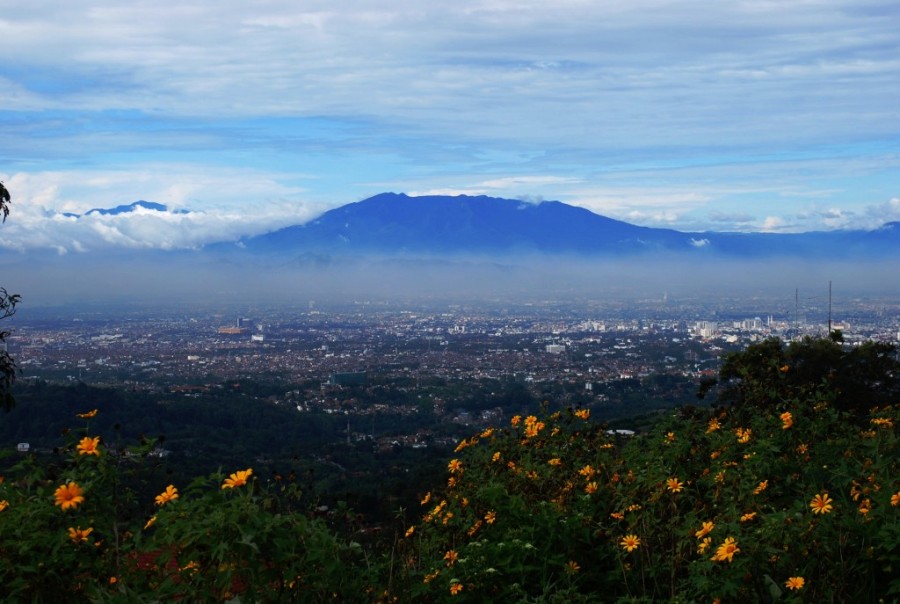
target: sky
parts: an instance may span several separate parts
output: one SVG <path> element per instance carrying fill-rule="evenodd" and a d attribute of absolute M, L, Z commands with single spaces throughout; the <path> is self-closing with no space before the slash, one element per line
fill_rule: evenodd
<path fill-rule="evenodd" d="M 0 228 L 0 250 L 52 249 L 62 254 L 112 246 L 136 248 L 190 248 L 304 222 L 324 211 L 383 192 L 486 195 L 535 201 L 557 200 L 640 225 L 685 230 L 791 232 L 843 228 L 873 228 L 900 217 L 900 8 L 896 0 L 582 0 L 328 1 L 22 1 L 0 0 L 0 177 L 12 195 L 11 217 Z M 64 216 L 141 200 L 158 202 L 185 213 L 136 212 L 125 216 Z"/>

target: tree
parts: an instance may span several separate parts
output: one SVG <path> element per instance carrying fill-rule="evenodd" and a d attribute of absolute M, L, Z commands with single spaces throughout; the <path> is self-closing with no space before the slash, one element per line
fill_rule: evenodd
<path fill-rule="evenodd" d="M 15 379 L 17 369 L 14 361 L 6 349 L 6 340 L 9 335 L 8 331 L 0 330 L 0 406 L 7 410 L 11 409 L 14 405 L 14 399 L 11 392 L 12 385 Z M 20 301 L 20 296 L 13 294 L 9 294 L 5 288 L 0 287 L 0 320 L 10 317 L 14 314 L 16 305 Z M 9 214 L 10 194 L 1 181 L 0 183 L 0 214 L 2 218 L 0 222 L 4 222 Z"/>
<path fill-rule="evenodd" d="M 786 344 L 776 337 L 749 346 L 743 351 L 727 355 L 719 374 L 720 387 L 718 402 L 769 410 L 776 409 L 786 401 L 824 396 L 833 402 L 838 409 L 861 414 L 874 407 L 900 403 L 900 369 L 895 346 L 881 342 L 867 342 L 858 346 L 846 347 L 840 332 L 834 332 L 830 337 L 808 338 Z"/>

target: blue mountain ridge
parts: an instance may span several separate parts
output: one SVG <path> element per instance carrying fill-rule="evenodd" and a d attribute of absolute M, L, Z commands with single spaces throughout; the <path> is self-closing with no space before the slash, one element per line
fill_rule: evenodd
<path fill-rule="evenodd" d="M 292 226 L 239 241 L 241 252 L 259 255 L 324 254 L 331 255 L 362 255 L 374 253 L 404 256 L 424 255 L 430 256 L 496 255 L 530 253 L 545 255 L 626 256 L 659 253 L 752 258 L 783 256 L 814 259 L 825 258 L 893 258 L 900 250 L 900 222 L 888 223 L 873 231 L 846 230 L 782 234 L 760 233 L 681 232 L 669 229 L 642 227 L 596 214 L 586 209 L 554 201 L 535 203 L 483 196 L 410 196 L 400 193 L 384 193 L 336 208 L 305 224 Z"/>
<path fill-rule="evenodd" d="M 139 200 L 130 204 L 124 205 L 120 205 L 110 209 L 98 208 L 94 208 L 82 214 L 72 213 L 68 212 L 63 214 L 64 216 L 78 218 L 95 214 L 102 215 L 119 215 L 133 212 L 138 208 L 161 212 L 169 212 L 179 214 L 187 214 L 188 210 L 171 210 L 165 205 L 154 202 Z"/>

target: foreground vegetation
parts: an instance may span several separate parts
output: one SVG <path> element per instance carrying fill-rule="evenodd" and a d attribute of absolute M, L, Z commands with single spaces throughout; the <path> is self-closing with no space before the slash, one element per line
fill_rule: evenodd
<path fill-rule="evenodd" d="M 152 440 L 127 447 L 95 436 L 96 411 L 79 412 L 63 452 L 52 461 L 26 456 L 0 480 L 0 581 L 5 601 L 186 602 L 345 602 L 492 601 L 542 602 L 617 601 L 889 601 L 900 597 L 900 482 L 896 430 L 898 407 L 877 400 L 882 389 L 874 379 L 869 404 L 841 397 L 830 382 L 836 372 L 801 381 L 796 374 L 809 369 L 810 354 L 761 354 L 762 346 L 728 360 L 723 378 L 738 378 L 742 399 L 726 407 L 681 409 L 638 436 L 616 433 L 595 422 L 587 409 L 568 408 L 521 416 L 463 439 L 448 462 L 442 488 L 421 493 L 419 510 L 401 510 L 375 541 L 357 529 L 352 511 L 312 509 L 297 481 L 278 475 L 263 481 L 249 463 L 146 495 Z M 807 342 L 809 350 L 832 350 L 838 343 Z"/>

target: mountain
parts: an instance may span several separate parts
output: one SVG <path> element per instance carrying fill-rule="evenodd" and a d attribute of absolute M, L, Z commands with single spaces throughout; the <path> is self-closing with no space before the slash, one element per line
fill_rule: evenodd
<path fill-rule="evenodd" d="M 691 236 L 672 230 L 641 227 L 595 214 L 585 209 L 555 201 L 535 203 L 481 196 L 431 196 L 411 197 L 404 194 L 384 193 L 368 199 L 337 208 L 306 224 L 293 226 L 241 241 L 248 251 L 257 253 L 310 252 L 335 254 L 386 253 L 405 255 L 425 254 L 440 255 L 518 253 L 529 252 L 544 254 L 623 254 L 690 247 Z"/>
<path fill-rule="evenodd" d="M 482 196 L 429 196 L 413 197 L 400 193 L 384 193 L 328 211 L 315 220 L 239 241 L 241 251 L 259 255 L 293 255 L 338 256 L 376 254 L 399 256 L 430 256 L 501 255 L 531 253 L 540 255 L 623 256 L 676 253 L 700 257 L 759 258 L 782 256 L 811 259 L 832 258 L 889 258 L 900 251 L 900 223 L 888 223 L 875 231 L 834 231 L 783 234 L 767 233 L 694 233 L 638 226 L 599 215 L 585 209 L 554 201 L 536 203 Z"/>
<path fill-rule="evenodd" d="M 139 208 L 160 212 L 170 212 L 167 206 L 162 204 L 143 200 L 139 200 L 127 205 L 120 205 L 112 209 L 96 208 L 86 211 L 84 216 L 95 215 L 120 215 L 134 212 Z M 83 215 L 75 213 L 64 213 L 63 216 L 78 218 Z M 171 213 L 182 214 L 189 213 L 185 210 L 175 210 Z"/>

